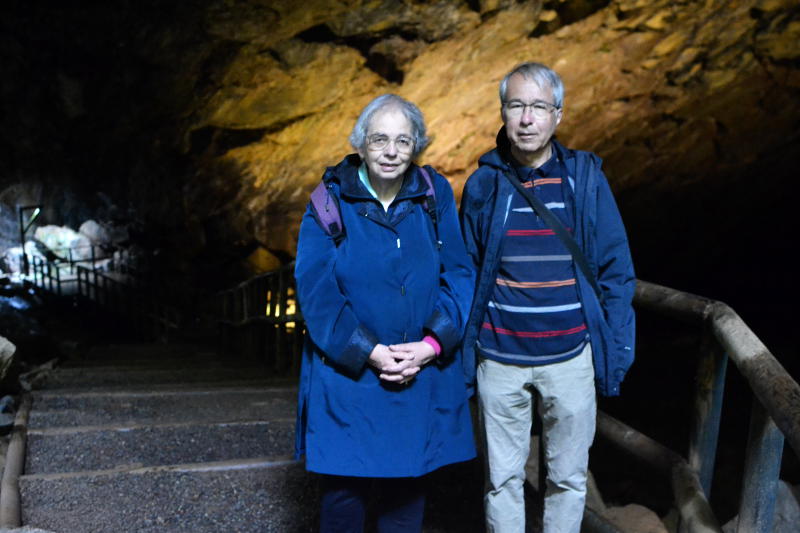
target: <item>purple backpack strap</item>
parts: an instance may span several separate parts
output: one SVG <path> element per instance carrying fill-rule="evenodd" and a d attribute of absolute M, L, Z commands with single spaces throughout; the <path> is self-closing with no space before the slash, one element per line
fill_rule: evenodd
<path fill-rule="evenodd" d="M 342 223 L 337 201 L 331 194 L 322 180 L 313 191 L 310 200 L 317 219 L 322 229 L 338 243 L 340 239 L 344 236 L 342 227 Z"/>
<path fill-rule="evenodd" d="M 315 217 L 325 233 L 333 238 L 337 245 L 344 237 L 342 222 L 337 199 L 331 194 L 324 181 L 321 181 L 312 192 L 310 200 Z M 439 238 L 435 191 L 432 179 L 428 171 L 424 167 L 419 168 L 427 186 L 425 197 L 426 209 L 432 219 L 436 235 L 437 247 L 441 248 L 442 244 Z"/>
<path fill-rule="evenodd" d="M 428 187 L 426 192 L 426 196 L 435 199 L 435 191 L 431 177 L 427 170 L 423 167 L 419 167 L 421 173 Z"/>
<path fill-rule="evenodd" d="M 436 239 L 437 248 L 440 249 L 442 246 L 442 241 L 440 240 L 438 224 L 438 216 L 436 208 L 436 202 L 435 191 L 431 176 L 427 170 L 423 167 L 419 167 L 421 173 L 427 185 L 426 197 L 425 199 L 426 209 L 433 222 Z"/>

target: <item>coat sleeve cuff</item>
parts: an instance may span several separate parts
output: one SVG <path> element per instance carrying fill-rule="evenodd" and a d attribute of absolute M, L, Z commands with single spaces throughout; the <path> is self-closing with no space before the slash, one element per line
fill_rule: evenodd
<path fill-rule="evenodd" d="M 361 372 L 373 349 L 378 343 L 377 337 L 369 330 L 359 325 L 355 330 L 351 336 L 337 361 L 337 364 L 345 374 L 351 377 L 357 377 Z"/>
<path fill-rule="evenodd" d="M 461 332 L 455 326 L 449 317 L 436 310 L 435 310 L 425 324 L 424 329 L 433 333 L 441 346 L 441 354 L 445 355 L 453 350 L 461 340 Z"/>

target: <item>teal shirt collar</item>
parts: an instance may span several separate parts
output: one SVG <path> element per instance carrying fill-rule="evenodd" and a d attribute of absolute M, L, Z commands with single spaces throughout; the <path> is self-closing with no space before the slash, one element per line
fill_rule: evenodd
<path fill-rule="evenodd" d="M 360 180 L 370 194 L 376 199 L 378 199 L 377 195 L 369 180 L 367 170 L 366 163 L 362 162 L 358 169 L 358 173 Z"/>

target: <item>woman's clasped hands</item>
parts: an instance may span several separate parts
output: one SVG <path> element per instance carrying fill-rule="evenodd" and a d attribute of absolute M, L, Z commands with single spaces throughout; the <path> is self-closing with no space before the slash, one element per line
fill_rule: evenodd
<path fill-rule="evenodd" d="M 425 341 L 418 341 L 406 343 L 389 345 L 377 344 L 369 357 L 369 363 L 378 370 L 380 379 L 389 382 L 403 384 L 407 384 L 417 375 L 424 365 L 431 361 L 436 355 L 433 347 Z"/>

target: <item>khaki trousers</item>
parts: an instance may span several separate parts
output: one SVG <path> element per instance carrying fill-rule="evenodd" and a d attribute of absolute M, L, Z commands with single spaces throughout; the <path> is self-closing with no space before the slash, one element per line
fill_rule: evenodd
<path fill-rule="evenodd" d="M 524 498 L 525 464 L 529 456 L 533 408 L 535 403 L 543 428 L 542 443 L 544 447 L 547 476 L 544 504 L 543 533 L 579 533 L 585 504 L 589 449 L 594 438 L 596 422 L 596 402 L 591 347 L 589 343 L 578 356 L 564 362 L 538 366 L 522 366 L 502 363 L 483 358 L 479 363 L 477 374 L 478 396 L 481 410 L 482 428 L 486 446 L 487 484 L 484 501 L 488 533 L 525 533 L 525 509 Z"/>

